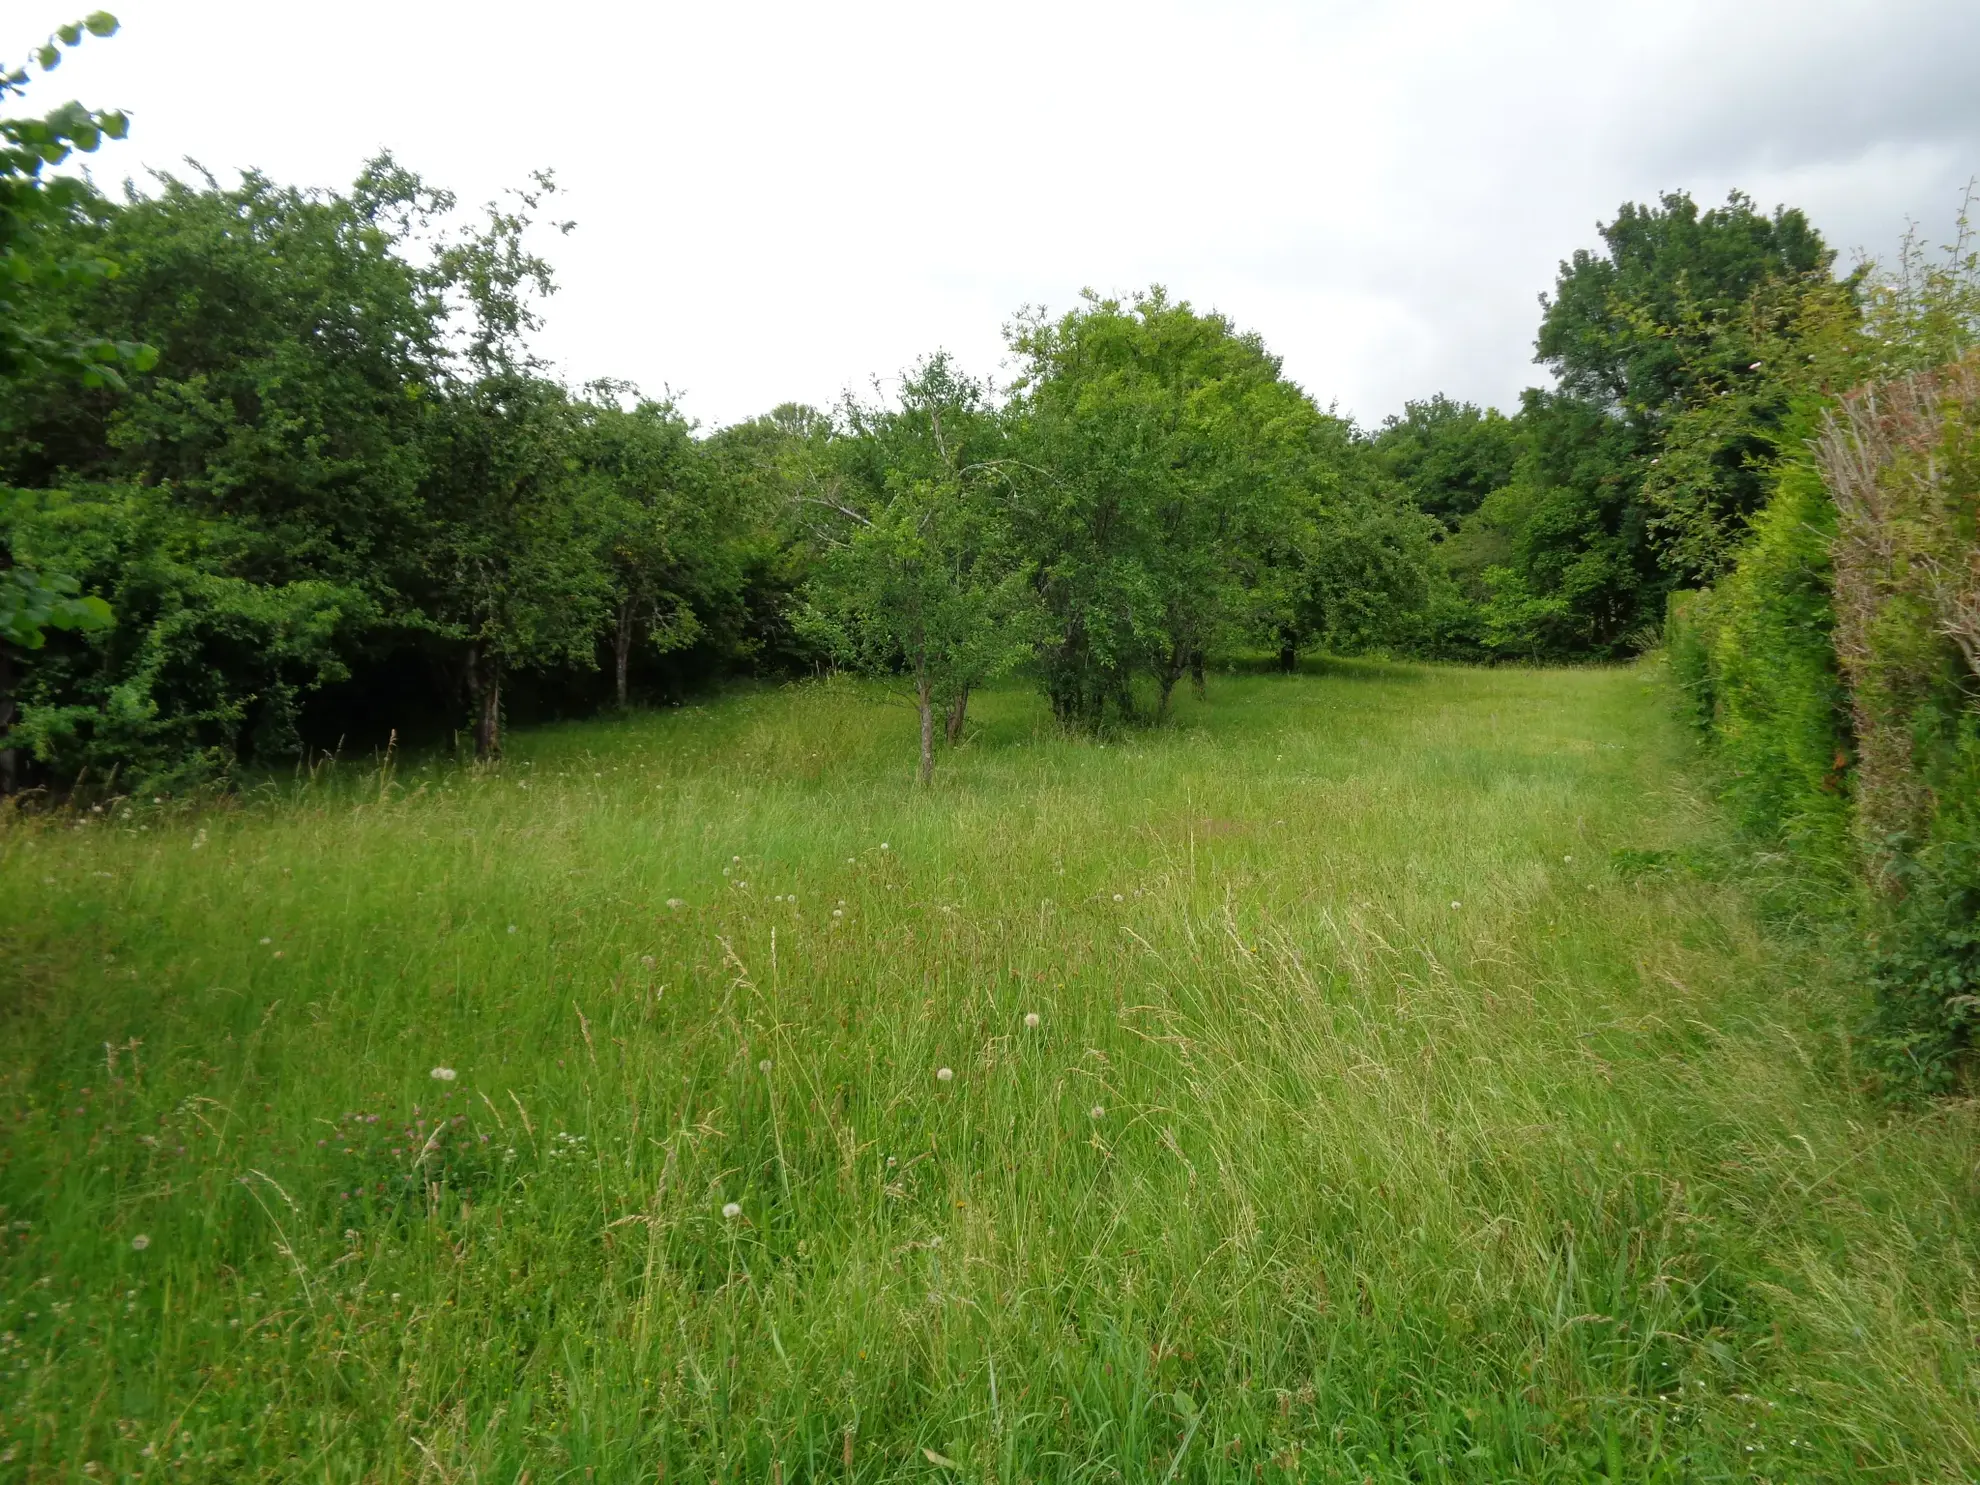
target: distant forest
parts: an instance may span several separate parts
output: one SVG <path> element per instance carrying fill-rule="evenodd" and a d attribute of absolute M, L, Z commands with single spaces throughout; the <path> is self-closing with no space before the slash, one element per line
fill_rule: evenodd
<path fill-rule="evenodd" d="M 1833 253 L 1799 210 L 1762 211 L 1740 194 L 1707 211 L 1681 193 L 1621 208 L 1543 297 L 1535 354 L 1553 389 L 1531 389 L 1511 416 L 1433 395 L 1371 429 L 1334 415 L 1288 379 L 1263 339 L 1156 287 L 1007 326 L 1017 378 L 992 388 L 936 352 L 905 373 L 896 397 L 781 408 L 712 432 L 621 381 L 563 385 L 529 352 L 553 272 L 536 248 L 555 184 L 543 176 L 463 226 L 454 198 L 382 155 L 343 193 L 163 174 L 114 196 L 52 167 L 125 132 L 122 116 L 74 106 L 6 124 L 0 175 L 1 560 L 8 565 L 0 673 L 5 788 L 182 790 L 320 751 L 457 735 L 482 758 L 499 752 L 503 721 L 675 698 L 725 676 L 796 676 L 838 666 L 895 676 L 920 704 L 925 776 L 938 733 L 961 734 L 970 689 L 1014 668 L 1033 676 L 1067 726 L 1108 727 L 1156 717 L 1219 656 L 1373 652 L 1475 662 L 1611 660 L 1657 644 L 1669 594 L 1722 576 L 1767 497 L 1801 395 L 1824 386 L 1866 306 L 1866 275 L 1836 277 Z M 97 16 L 50 42 L 49 56 L 115 24 Z"/>

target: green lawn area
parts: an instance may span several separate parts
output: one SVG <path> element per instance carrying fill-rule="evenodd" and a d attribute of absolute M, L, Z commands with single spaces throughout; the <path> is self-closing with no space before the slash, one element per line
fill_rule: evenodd
<path fill-rule="evenodd" d="M 583 1482 L 1966 1479 L 1980 1469 L 1974 1107 L 1891 1113 L 1851 1091 L 1852 1002 L 1811 948 L 1766 929 L 1655 668 L 1482 671 L 1341 663 L 1301 676 L 1219 676 L 1165 728 L 1098 742 L 1063 738 L 1021 688 L 980 698 L 970 738 L 917 794 L 912 715 L 869 688 L 818 683 L 516 736 L 497 770 L 415 759 L 270 784 L 227 806 L 138 805 L 0 826 L 0 1480 Z"/>

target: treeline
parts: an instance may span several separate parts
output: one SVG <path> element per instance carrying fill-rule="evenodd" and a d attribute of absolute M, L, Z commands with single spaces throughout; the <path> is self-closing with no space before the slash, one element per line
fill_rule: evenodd
<path fill-rule="evenodd" d="M 665 697 L 726 674 L 792 674 L 840 664 L 900 678 L 922 707 L 925 778 L 937 728 L 960 734 L 971 687 L 1023 664 L 1068 726 L 1096 728 L 1163 714 L 1176 687 L 1229 649 L 1424 647 L 1438 524 L 1403 500 L 1362 437 L 1291 383 L 1257 337 L 1154 291 L 1012 326 L 1017 384 L 994 392 L 936 354 L 910 371 L 898 395 L 818 409 L 790 406 L 704 436 L 672 406 L 611 382 L 562 386 L 527 351 L 552 274 L 534 248 L 554 187 L 543 179 L 461 228 L 453 199 L 382 156 L 344 193 L 164 176 L 114 198 L 46 168 L 121 131 L 121 120 L 75 108 L 13 124 L 1 203 L 12 261 L 0 444 L 10 594 L 0 698 L 10 785 L 160 793 L 326 748 L 457 729 L 482 758 L 498 752 L 503 718 Z"/>
<path fill-rule="evenodd" d="M 1860 1042 L 1865 1062 L 1896 1091 L 1946 1091 L 1966 1075 L 1980 1010 L 1980 349 L 1980 255 L 1963 213 L 1954 244 L 1933 254 L 1911 236 L 1887 271 L 1865 273 L 1780 320 L 1755 352 L 1769 431 L 1754 462 L 1763 503 L 1751 520 L 1733 529 L 1713 585 L 1671 596 L 1670 658 L 1727 765 L 1728 794 L 1747 826 L 1789 861 L 1799 906 L 1846 913 L 1859 932 L 1874 1011 Z"/>

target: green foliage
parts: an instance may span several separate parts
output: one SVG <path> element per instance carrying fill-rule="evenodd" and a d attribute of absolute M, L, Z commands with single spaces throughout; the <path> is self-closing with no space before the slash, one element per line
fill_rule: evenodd
<path fill-rule="evenodd" d="M 1053 633 L 1038 659 L 1045 689 L 1060 720 L 1085 727 L 1138 712 L 1132 686 L 1140 674 L 1153 680 L 1164 712 L 1177 681 L 1201 670 L 1209 649 L 1290 619 L 1283 584 L 1302 514 L 1326 496 L 1325 419 L 1254 335 L 1240 334 L 1220 315 L 1201 315 L 1157 288 L 1124 302 L 1096 297 L 1055 322 L 1036 317 L 1014 326 L 1010 343 L 1024 365 L 1015 404 L 1017 456 L 1028 472 L 1012 508 L 1015 548 L 1031 565 Z"/>
<path fill-rule="evenodd" d="M 73 294 L 113 277 L 117 263 L 76 244 L 62 229 L 88 212 L 91 191 L 82 180 L 46 175 L 47 167 L 64 164 L 74 152 L 94 153 L 105 139 L 123 140 L 129 128 L 122 112 L 92 110 L 72 101 L 41 117 L 0 118 L 0 385 L 46 377 L 93 387 L 122 386 L 121 366 L 147 370 L 154 353 L 134 340 L 74 335 L 46 322 L 40 308 L 44 296 Z M 101 11 L 59 29 L 34 57 L 44 74 L 59 67 L 64 49 L 79 46 L 85 34 L 104 39 L 118 30 L 115 18 Z M 0 65 L 0 108 L 26 93 L 29 79 L 26 68 Z"/>
<path fill-rule="evenodd" d="M 1864 966 L 1872 1001 L 1864 1042 L 1893 1093 L 1945 1092 L 1966 1076 L 1980 970 L 1974 923 L 1980 920 L 1980 529 L 1980 371 L 1970 357 L 1980 323 L 1980 273 L 1963 218 L 1956 241 L 1936 260 L 1908 237 L 1894 268 L 1863 277 L 1855 300 L 1813 291 L 1801 303 L 1789 355 L 1755 369 L 1753 400 L 1786 408 L 1770 437 L 1769 498 L 1727 573 L 1711 591 L 1674 597 L 1670 630 L 1673 664 L 1728 764 L 1728 793 L 1750 831 L 1789 850 L 1805 902 L 1853 910 L 1871 947 Z"/>
<path fill-rule="evenodd" d="M 620 707 L 628 703 L 630 665 L 635 644 L 644 643 L 653 654 L 667 654 L 693 645 L 707 630 L 701 615 L 733 601 L 741 579 L 729 532 L 734 519 L 725 487 L 710 477 L 710 466 L 695 447 L 692 427 L 670 403 L 638 399 L 629 411 L 618 404 L 619 387 L 593 386 L 594 399 L 578 404 L 573 447 L 584 485 L 580 500 L 589 508 L 602 539 L 612 616 L 615 698 Z"/>
<path fill-rule="evenodd" d="M 1564 264 L 1545 307 L 1536 349 L 1557 387 L 1527 392 L 1518 420 L 1520 455 L 1509 485 L 1485 500 L 1460 532 L 1489 554 L 1483 561 L 1456 547 L 1454 575 L 1474 588 L 1480 644 L 1489 652 L 1526 657 L 1617 656 L 1642 648 L 1655 635 L 1672 588 L 1722 573 L 1763 501 L 1796 384 L 1773 369 L 1801 361 L 1800 345 L 1816 319 L 1847 314 L 1851 300 L 1828 276 L 1833 256 L 1800 212 L 1781 208 L 1767 217 L 1736 192 L 1723 207 L 1701 212 L 1685 194 L 1666 194 L 1654 208 L 1629 203 L 1602 230 L 1603 252 L 1579 251 Z"/>
<path fill-rule="evenodd" d="M 935 712 L 946 712 L 949 741 L 961 738 L 969 693 L 1021 664 L 1044 633 L 1030 570 L 1011 550 L 1008 506 L 1014 470 L 1006 454 L 1006 432 L 984 389 L 938 354 L 905 378 L 898 409 L 864 407 L 848 399 L 841 478 L 805 502 L 811 530 L 820 550 L 807 591 L 804 625 L 838 661 L 868 674 L 905 676 L 920 726 L 920 780 L 925 787 L 933 777 Z"/>
<path fill-rule="evenodd" d="M 81 594 L 79 580 L 63 572 L 47 573 L 20 564 L 13 535 L 23 509 L 32 498 L 27 492 L 0 491 L 0 539 L 5 541 L 0 564 L 0 645 L 32 650 L 43 648 L 48 630 L 85 631 L 106 628 L 112 623 L 111 609 L 99 596 Z"/>
<path fill-rule="evenodd" d="M 1755 522 L 1752 538 L 1733 571 L 1713 590 L 1673 592 L 1666 635 L 1672 666 L 1701 723 L 1709 726 L 1724 757 L 1728 798 L 1745 828 L 1764 841 L 1793 848 L 1819 889 L 1834 893 L 1849 871 L 1850 732 L 1846 697 L 1834 654 L 1831 546 L 1835 509 L 1809 457 L 1781 469 L 1773 498 Z"/>
<path fill-rule="evenodd" d="M 1519 423 L 1499 412 L 1451 399 L 1440 393 L 1425 401 L 1407 402 L 1403 415 L 1387 418 L 1371 440 L 1377 466 L 1404 489 L 1414 505 L 1452 529 L 1479 507 L 1489 495 L 1511 483 L 1520 453 Z"/>
<path fill-rule="evenodd" d="M 228 572 L 214 550 L 229 534 L 188 514 L 160 486 L 89 484 L 22 502 L 7 538 L 23 555 L 84 574 L 119 614 L 119 625 L 49 644 L 21 676 L 15 737 L 53 776 L 155 789 L 185 787 L 228 772 L 237 762 L 294 753 L 298 702 L 308 689 L 346 674 L 337 640 L 352 627 L 377 615 L 364 589 L 319 580 L 267 585 Z"/>

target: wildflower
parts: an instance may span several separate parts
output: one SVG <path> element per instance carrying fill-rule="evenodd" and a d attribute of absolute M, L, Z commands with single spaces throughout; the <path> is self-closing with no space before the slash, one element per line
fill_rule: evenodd
<path fill-rule="evenodd" d="M 1090 1118 L 1097 1121 L 1105 1117 L 1106 1111 L 1103 1105 L 1095 1105 L 1089 1110 Z"/>
<path fill-rule="evenodd" d="M 722 1214 L 725 1219 L 733 1220 L 739 1218 L 742 1210 L 739 1204 L 733 1201 L 725 1204 L 722 1208 Z"/>
<path fill-rule="evenodd" d="M 148 1248 L 151 1240 L 147 1234 L 140 1233 L 134 1236 L 131 1241 L 131 1246 L 133 1250 L 141 1252 Z"/>
<path fill-rule="evenodd" d="M 842 918 L 844 915 L 844 909 L 834 909 L 832 915 L 835 918 Z"/>
<path fill-rule="evenodd" d="M 1450 903 L 1450 908 L 1453 910 L 1458 910 L 1462 907 L 1461 902 L 1454 900 Z"/>
<path fill-rule="evenodd" d="M 676 910 L 686 905 L 683 899 L 676 898 L 668 898 L 665 905 L 671 910 Z"/>
<path fill-rule="evenodd" d="M 936 1075 L 938 1081 L 946 1083 L 953 1080 L 954 1074 L 951 1068 L 945 1066 L 938 1069 Z"/>
<path fill-rule="evenodd" d="M 641 956 L 641 963 L 643 967 L 651 969 L 655 964 L 655 957 L 649 954 Z"/>
<path fill-rule="evenodd" d="M 272 937 L 264 936 L 260 938 L 259 943 L 264 946 L 270 945 L 273 942 Z"/>
<path fill-rule="evenodd" d="M 1030 1012 L 1025 1015 L 1024 1020 L 1024 1025 L 1029 1029 L 1037 1029 L 1041 1023 L 1041 1019 L 1038 1013 L 1034 1012 Z"/>
<path fill-rule="evenodd" d="M 1574 858 L 1572 854 L 1565 854 L 1562 859 L 1565 864 L 1572 864 Z"/>
<path fill-rule="evenodd" d="M 732 864 L 741 864 L 742 858 L 738 855 L 732 855 Z"/>
<path fill-rule="evenodd" d="M 1117 892 L 1113 894 L 1113 900 L 1116 902 L 1122 902 L 1124 899 L 1122 894 Z"/>
<path fill-rule="evenodd" d="M 430 1073 L 431 1078 L 439 1081 L 450 1082 L 456 1079 L 457 1073 L 454 1068 L 443 1066 L 435 1066 Z"/>
<path fill-rule="evenodd" d="M 285 951 L 281 950 L 276 950 L 272 957 L 279 960 L 285 957 Z"/>
<path fill-rule="evenodd" d="M 517 932 L 517 925 L 512 923 L 507 926 L 507 933 L 512 935 Z"/>
<path fill-rule="evenodd" d="M 881 842 L 879 848 L 883 852 L 890 850 L 890 845 L 886 842 Z"/>
<path fill-rule="evenodd" d="M 845 863 L 851 865 L 856 863 L 856 858 L 848 857 Z"/>
<path fill-rule="evenodd" d="M 771 1073 L 773 1066 L 772 1060 L 766 1058 L 759 1062 L 759 1071 L 765 1074 Z"/>

